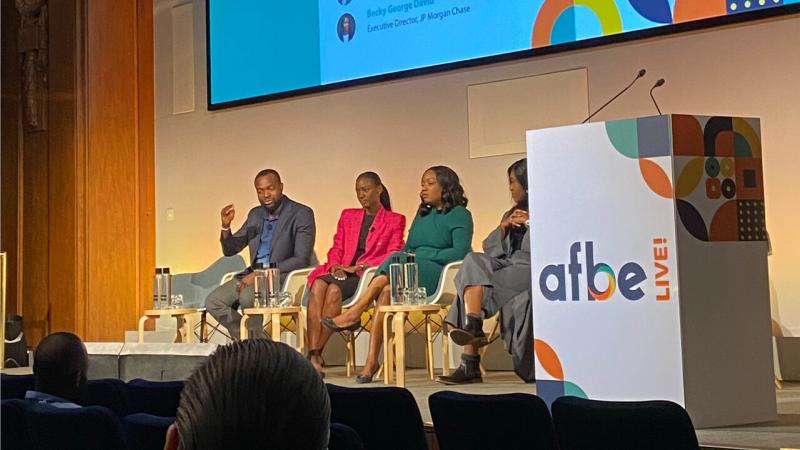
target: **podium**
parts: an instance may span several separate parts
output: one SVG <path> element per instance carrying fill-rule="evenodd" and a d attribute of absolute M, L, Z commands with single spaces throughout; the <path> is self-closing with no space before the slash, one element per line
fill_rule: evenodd
<path fill-rule="evenodd" d="M 724 426 L 773 420 L 777 418 L 772 366 L 764 193 L 759 119 L 748 118 L 665 115 L 527 131 L 528 171 L 531 217 L 532 277 L 537 393 L 549 404 L 559 396 L 572 395 L 601 400 L 671 400 L 686 407 L 696 427 Z"/>

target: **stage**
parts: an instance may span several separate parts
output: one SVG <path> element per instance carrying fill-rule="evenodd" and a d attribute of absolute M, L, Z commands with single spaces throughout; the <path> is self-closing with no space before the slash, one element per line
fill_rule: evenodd
<path fill-rule="evenodd" d="M 703 449 L 747 449 L 770 450 L 800 448 L 800 383 L 784 382 L 782 390 L 776 390 L 779 417 L 778 421 L 748 425 L 697 430 L 698 439 Z M 503 371 L 490 371 L 484 378 L 484 383 L 461 386 L 447 386 L 431 381 L 424 369 L 409 369 L 407 373 L 406 387 L 412 392 L 418 404 L 424 422 L 430 425 L 431 419 L 427 401 L 428 396 L 436 391 L 447 390 L 477 394 L 498 394 L 516 392 L 536 393 L 535 385 L 525 384 L 516 377 L 513 372 Z M 372 387 L 383 386 L 382 379 L 365 385 L 356 384 L 353 377 L 346 377 L 344 367 L 327 367 L 325 382 L 348 387 Z M 4 369 L 3 373 L 14 374 L 31 373 L 30 367 L 17 369 Z"/>

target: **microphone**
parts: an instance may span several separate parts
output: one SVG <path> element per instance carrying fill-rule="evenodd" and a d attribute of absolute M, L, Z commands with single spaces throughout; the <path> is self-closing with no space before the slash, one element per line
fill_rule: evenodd
<path fill-rule="evenodd" d="M 641 78 L 646 74 L 646 69 L 640 69 L 635 78 L 631 83 L 616 95 L 598 109 L 585 119 L 582 123 L 586 123 L 587 122 L 598 113 L 604 109 L 609 105 L 615 100 L 628 90 Z"/>
<path fill-rule="evenodd" d="M 660 116 L 662 113 L 658 104 L 655 98 L 654 99 L 653 91 L 657 88 L 663 86 L 665 83 L 665 79 L 662 78 L 658 80 L 650 90 L 650 96 Z"/>

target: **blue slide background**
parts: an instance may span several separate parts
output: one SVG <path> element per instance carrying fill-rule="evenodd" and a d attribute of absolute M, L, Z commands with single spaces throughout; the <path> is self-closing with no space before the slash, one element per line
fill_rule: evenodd
<path fill-rule="evenodd" d="M 560 0 L 351 0 L 345 6 L 338 0 L 208 0 L 209 20 L 210 101 L 212 105 L 378 75 L 530 49 L 533 29 L 543 3 L 565 4 Z M 605 36 L 595 8 L 616 13 L 622 29 L 612 32 L 626 32 L 670 25 L 676 2 L 723 0 L 576 0 L 556 16 L 549 32 L 549 45 Z M 355 20 L 355 34 L 349 42 L 340 41 L 337 28 L 343 14 L 350 14 Z M 751 9 L 760 9 L 796 3 L 800 0 L 770 0 L 761 5 L 755 0 L 749 3 Z M 745 12 L 742 0 L 726 0 L 728 14 Z"/>
<path fill-rule="evenodd" d="M 209 39 L 211 87 L 211 103 L 219 103 L 320 85 L 319 0 L 215 0 L 209 2 Z"/>

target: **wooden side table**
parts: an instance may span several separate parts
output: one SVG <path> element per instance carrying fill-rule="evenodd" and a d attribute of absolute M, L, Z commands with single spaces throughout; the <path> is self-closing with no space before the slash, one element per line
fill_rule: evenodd
<path fill-rule="evenodd" d="M 160 317 L 174 317 L 176 320 L 176 335 L 173 342 L 181 342 L 190 343 L 195 342 L 194 336 L 195 323 L 194 315 L 198 313 L 198 309 L 192 308 L 179 308 L 175 309 L 155 309 L 145 310 L 143 316 L 139 319 L 138 328 L 138 342 L 144 342 L 144 326 L 148 319 L 156 319 Z"/>
<path fill-rule="evenodd" d="M 404 304 L 402 305 L 391 305 L 379 306 L 380 311 L 384 313 L 383 327 L 384 363 L 384 383 L 389 385 L 395 377 L 393 372 L 396 364 L 396 386 L 405 387 L 405 325 L 409 312 L 419 312 L 424 315 L 426 346 L 426 364 L 431 380 L 434 379 L 433 344 L 433 338 L 430 315 L 439 313 L 442 308 L 440 304 L 409 305 Z M 389 324 L 391 320 L 391 331 Z"/>
<path fill-rule="evenodd" d="M 288 315 L 296 323 L 297 349 L 299 352 L 304 354 L 305 338 L 305 314 L 302 307 L 298 306 L 290 306 L 288 307 L 279 307 L 273 308 L 269 307 L 259 308 L 247 308 L 243 310 L 243 314 L 240 325 L 240 339 L 246 339 L 248 336 L 248 330 L 246 327 L 246 322 L 251 316 L 262 315 L 262 326 L 266 325 L 267 321 L 271 321 L 271 331 L 270 335 L 272 340 L 280 342 L 281 338 L 281 318 Z"/>

